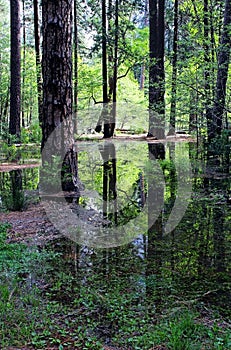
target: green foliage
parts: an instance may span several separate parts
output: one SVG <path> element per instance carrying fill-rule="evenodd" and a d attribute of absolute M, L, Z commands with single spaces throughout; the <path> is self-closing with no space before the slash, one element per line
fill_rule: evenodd
<path fill-rule="evenodd" d="M 19 159 L 20 157 L 20 152 L 18 147 L 13 143 L 11 145 L 7 144 L 9 143 L 3 142 L 1 144 L 1 151 L 4 155 L 8 161 L 15 161 Z"/>
<path fill-rule="evenodd" d="M 212 139 L 208 146 L 208 151 L 211 155 L 224 156 L 224 157 L 228 154 L 229 156 L 230 150 L 229 131 L 229 130 L 224 129 L 226 130 L 223 130 L 221 135 Z"/>
<path fill-rule="evenodd" d="M 97 101 L 102 101 L 101 85 L 102 87 L 101 67 L 100 63 L 97 59 L 93 62 L 85 62 L 79 59 L 78 66 L 78 110 L 86 109 L 89 105 L 94 104 L 92 97 Z"/>
<path fill-rule="evenodd" d="M 31 124 L 29 127 L 21 129 L 21 143 L 24 144 L 32 143 L 36 143 L 40 144 L 41 142 L 42 134 L 42 130 L 38 122 Z"/>
<path fill-rule="evenodd" d="M 31 123 L 38 122 L 38 109 L 37 86 L 37 78 L 36 74 L 35 55 L 34 48 L 27 46 L 25 51 L 26 55 L 25 60 L 25 67 L 22 67 L 21 75 L 23 80 L 24 85 L 22 87 L 22 94 L 21 107 L 24 117 L 25 125 L 30 127 Z"/>

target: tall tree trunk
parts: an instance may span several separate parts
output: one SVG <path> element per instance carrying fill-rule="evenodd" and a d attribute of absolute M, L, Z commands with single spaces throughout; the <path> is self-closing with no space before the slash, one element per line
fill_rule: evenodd
<path fill-rule="evenodd" d="M 150 41 L 149 45 L 150 55 L 149 80 L 149 129 L 148 136 L 154 137 L 158 139 L 164 139 L 165 110 L 165 103 L 164 99 L 165 89 L 164 56 L 164 44 L 165 22 L 165 18 L 164 14 L 165 10 L 165 0 L 149 0 L 150 33 Z"/>
<path fill-rule="evenodd" d="M 20 140 L 20 118 L 21 98 L 20 93 L 21 95 L 20 76 L 20 13 L 19 0 L 11 0 L 10 3 L 11 30 L 11 58 L 10 67 L 11 71 L 10 94 L 10 114 L 9 129 L 9 133 L 16 136 L 17 140 Z"/>
<path fill-rule="evenodd" d="M 173 51 L 172 72 L 172 83 L 171 100 L 170 121 L 170 126 L 169 135 L 173 135 L 175 131 L 176 121 L 176 103 L 177 83 L 177 66 L 178 46 L 178 0 L 175 0 L 174 5 L 174 26 L 173 47 Z"/>
<path fill-rule="evenodd" d="M 22 90 L 21 99 L 22 103 L 21 113 L 22 127 L 25 127 L 25 101 L 25 83 L 26 65 L 26 32 L 25 13 L 25 0 L 23 0 L 22 3 L 23 21 L 22 28 L 23 26 L 23 43 L 22 62 Z"/>
<path fill-rule="evenodd" d="M 43 55 L 42 62 L 43 84 L 43 96 L 42 141 L 42 148 L 50 135 L 65 119 L 68 123 L 71 131 L 73 131 L 72 116 L 72 0 L 61 0 L 57 1 L 45 0 L 42 3 L 43 31 Z"/>
<path fill-rule="evenodd" d="M 113 136 L 115 127 L 116 117 L 116 96 L 117 84 L 118 56 L 119 24 L 119 0 L 115 0 L 114 7 L 112 0 L 108 0 L 108 11 L 106 11 L 107 0 L 102 0 L 102 67 L 103 89 L 103 108 L 96 127 L 96 132 L 100 132 L 102 128 L 102 124 L 104 124 L 104 138 L 109 138 Z M 113 106 L 108 104 L 113 100 Z M 108 31 L 107 28 L 107 23 L 108 25 Z"/>
<path fill-rule="evenodd" d="M 231 0 L 226 0 L 225 3 L 224 19 L 223 24 L 223 29 L 221 38 L 219 51 L 218 58 L 218 67 L 216 88 L 215 99 L 214 105 L 212 111 L 213 124 L 213 128 L 209 135 L 209 139 L 213 139 L 216 136 L 221 134 L 226 97 L 226 87 L 228 75 L 229 61 L 230 56 L 231 40 L 230 28 L 231 24 Z"/>
<path fill-rule="evenodd" d="M 77 134 L 77 114 L 78 94 L 78 31 L 77 4 L 77 0 L 74 0 L 74 97 L 73 102 L 74 106 L 73 106 L 74 126 L 74 134 Z"/>
<path fill-rule="evenodd" d="M 104 138 L 106 138 L 110 137 L 110 129 L 108 111 L 108 79 L 107 58 L 107 19 L 106 4 L 106 0 L 102 0 L 101 15 L 102 37 L 102 82 L 103 104 L 103 108 L 96 127 L 94 131 L 99 132 L 102 130 L 102 126 L 104 123 Z"/>
<path fill-rule="evenodd" d="M 39 121 L 41 125 L 42 123 L 42 83 L 41 68 L 41 64 L 40 45 L 40 39 L 39 20 L 39 9 L 38 0 L 34 0 L 33 2 L 34 10 L 34 33 L 35 43 L 36 63 L 36 71 L 37 83 L 38 103 L 38 107 Z"/>
<path fill-rule="evenodd" d="M 144 61 L 141 66 L 140 78 L 139 85 L 140 90 L 144 90 L 145 78 L 145 67 L 146 69 L 145 61 Z M 148 0 L 145 0 L 144 8 L 144 12 L 142 28 L 144 28 L 148 26 Z"/>
<path fill-rule="evenodd" d="M 43 35 L 43 55 L 42 62 L 43 84 L 43 107 L 42 130 L 42 158 L 44 167 L 48 162 L 48 167 L 53 165 L 55 160 L 56 156 L 61 157 L 61 177 L 62 189 L 65 191 L 76 191 L 78 186 L 77 179 L 77 154 L 73 147 L 74 140 L 73 129 L 72 106 L 72 7 L 72 0 L 61 0 L 57 1 L 49 0 L 43 0 L 42 5 Z M 54 191 L 59 188 L 54 184 Z M 56 179 L 60 184 L 60 179 Z"/>
<path fill-rule="evenodd" d="M 204 50 L 204 64 L 205 62 L 204 71 L 204 79 L 205 99 L 205 108 L 207 124 L 207 131 L 211 130 L 212 124 L 211 126 L 212 120 L 211 115 L 211 108 L 210 103 L 211 99 L 210 92 L 210 67 L 211 61 L 210 63 L 209 46 L 209 13 L 208 0 L 204 0 L 204 9 L 203 13 L 204 19 L 204 44 L 203 42 Z M 210 132 L 207 133 L 210 134 Z"/>
<path fill-rule="evenodd" d="M 119 8 L 119 0 L 115 0 L 115 32 L 114 51 L 114 59 L 113 78 L 113 103 L 112 112 L 111 131 L 111 136 L 113 136 L 115 128 L 116 122 L 116 112 L 117 92 L 117 85 L 118 61 L 118 50 L 119 30 L 119 12 L 118 14 Z"/>
<path fill-rule="evenodd" d="M 114 13 L 113 4 L 112 0 L 108 0 L 108 10 L 107 14 L 108 32 L 107 48 L 108 56 L 108 102 L 110 102 L 112 98 L 113 92 L 113 82 L 114 74 L 113 76 L 114 60 L 113 43 L 114 35 L 113 16 Z"/>
<path fill-rule="evenodd" d="M 107 59 L 107 25 L 106 4 L 106 0 L 102 0 L 102 67 L 103 87 L 103 111 L 104 133 L 104 138 L 106 138 L 110 137 L 110 127 L 108 117 L 108 86 L 107 88 L 108 80 Z"/>
<path fill-rule="evenodd" d="M 215 34 L 214 28 L 213 7 L 211 3 L 210 4 L 209 12 L 210 14 L 210 19 L 209 17 L 210 25 L 210 39 L 211 45 L 210 43 L 211 53 L 211 62 L 212 66 L 211 73 L 212 74 L 211 81 L 211 90 L 212 98 L 214 101 L 215 95 L 215 65 L 216 53 Z"/>

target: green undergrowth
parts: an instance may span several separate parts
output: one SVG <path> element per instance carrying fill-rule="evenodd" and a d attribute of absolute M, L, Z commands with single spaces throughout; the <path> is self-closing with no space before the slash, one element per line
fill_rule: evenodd
<path fill-rule="evenodd" d="M 8 349 L 12 346 L 19 348 L 26 347 L 34 349 L 91 349 L 98 350 L 103 349 L 103 344 L 135 350 L 150 350 L 156 345 L 161 345 L 170 350 L 200 350 L 205 349 L 218 350 L 231 348 L 231 338 L 229 325 L 217 312 L 208 310 L 202 302 L 195 304 L 185 300 L 177 306 L 173 301 L 172 306 L 162 303 L 161 309 L 157 307 L 158 294 L 148 295 L 147 284 L 145 289 L 141 279 L 134 289 L 131 282 L 126 274 L 117 279 L 116 274 L 111 271 L 111 275 L 106 275 L 103 270 L 93 274 L 76 269 L 73 273 L 73 267 L 63 259 L 60 253 L 55 253 L 51 248 L 46 250 L 27 246 L 20 243 L 7 243 L 7 234 L 8 224 L 0 224 L 0 349 Z"/>

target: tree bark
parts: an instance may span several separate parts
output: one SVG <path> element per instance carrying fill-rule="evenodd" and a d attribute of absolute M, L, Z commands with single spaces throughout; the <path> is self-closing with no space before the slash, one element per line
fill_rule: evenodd
<path fill-rule="evenodd" d="M 41 63 L 40 44 L 40 39 L 39 20 L 39 9 L 38 0 L 34 0 L 33 2 L 34 10 L 34 33 L 35 43 L 36 63 L 36 71 L 37 83 L 38 103 L 38 107 L 39 121 L 41 125 L 42 123 L 42 84 L 41 67 Z"/>
<path fill-rule="evenodd" d="M 114 58 L 113 77 L 113 103 L 112 112 L 111 131 L 111 136 L 113 136 L 115 128 L 116 122 L 116 112 L 117 92 L 117 82 L 118 76 L 117 78 L 118 72 L 118 51 L 119 31 L 119 0 L 115 0 L 115 31 L 114 50 Z"/>
<path fill-rule="evenodd" d="M 11 0 L 10 3 L 11 30 L 11 57 L 10 68 L 11 72 L 10 93 L 10 111 L 9 132 L 11 135 L 15 135 L 18 142 L 20 139 L 20 118 L 21 98 L 20 63 L 20 11 L 19 0 Z"/>
<path fill-rule="evenodd" d="M 210 140 L 217 136 L 221 135 L 223 121 L 223 117 L 225 105 L 226 97 L 226 87 L 228 75 L 229 64 L 231 43 L 230 27 L 231 25 L 231 0 L 226 0 L 225 3 L 224 19 L 223 24 L 223 29 L 221 38 L 220 43 L 220 47 L 218 57 L 218 64 L 217 79 L 214 105 L 212 111 L 212 130 L 210 130 L 209 139 Z"/>
<path fill-rule="evenodd" d="M 149 46 L 150 56 L 149 79 L 149 129 L 148 136 L 152 136 L 158 139 L 164 139 L 165 105 L 164 97 L 165 91 L 165 82 L 164 59 L 164 44 L 165 22 L 165 18 L 164 14 L 165 10 L 165 0 L 149 0 L 149 11 L 150 33 L 150 41 Z"/>
<path fill-rule="evenodd" d="M 102 111 L 104 126 L 104 138 L 106 138 L 110 137 L 110 132 L 108 116 L 108 86 L 107 88 L 108 80 L 107 59 L 107 25 L 106 4 L 106 0 L 102 0 L 102 68 L 103 88 L 103 113 Z"/>
<path fill-rule="evenodd" d="M 139 82 L 139 86 L 140 90 L 144 90 L 145 80 L 145 74 L 146 66 L 145 61 L 144 61 L 141 66 L 140 77 Z M 148 0 L 145 0 L 144 7 L 144 14 L 143 19 L 142 28 L 144 28 L 148 26 Z"/>
<path fill-rule="evenodd" d="M 78 94 L 78 31 L 77 4 L 77 0 L 74 0 L 74 101 L 73 99 L 74 107 L 73 115 L 74 117 L 74 134 L 77 134 L 77 114 Z"/>
<path fill-rule="evenodd" d="M 43 84 L 43 107 L 42 130 L 42 151 L 43 171 L 45 172 L 47 163 L 47 171 L 51 173 L 53 165 L 57 167 L 54 161 L 61 157 L 57 170 L 62 172 L 58 174 L 52 174 L 49 176 L 61 176 L 62 191 L 78 191 L 77 166 L 77 154 L 73 147 L 74 142 L 72 110 L 72 0 L 61 0 L 57 1 L 49 0 L 43 0 L 42 5 L 43 35 L 43 53 L 42 62 Z M 58 190 L 58 185 L 54 184 L 54 191 Z M 44 188 L 46 189 L 46 182 L 45 180 Z M 56 182 L 59 182 L 59 177 Z"/>
<path fill-rule="evenodd" d="M 22 3 L 22 11 L 23 21 L 22 25 L 23 29 L 22 28 L 23 34 L 23 44 L 22 42 L 23 47 L 22 56 L 22 90 L 21 99 L 22 103 L 21 114 L 22 126 L 24 129 L 25 125 L 25 84 L 26 65 L 26 32 L 25 13 L 25 0 L 23 0 Z"/>
<path fill-rule="evenodd" d="M 176 121 L 176 103 L 177 83 L 177 66 L 178 46 L 178 0 L 175 0 L 174 5 L 174 27 L 173 46 L 173 50 L 172 71 L 172 84 L 171 99 L 170 120 L 170 126 L 169 135 L 173 135 L 175 131 Z"/>
<path fill-rule="evenodd" d="M 42 63 L 43 85 L 43 107 L 42 130 L 42 149 L 52 132 L 59 127 L 62 122 L 66 125 L 65 130 L 62 140 L 57 140 L 57 146 L 63 148 L 68 148 L 73 142 L 72 104 L 72 0 L 61 0 L 57 1 L 45 0 L 42 3 L 43 38 L 43 54 Z"/>

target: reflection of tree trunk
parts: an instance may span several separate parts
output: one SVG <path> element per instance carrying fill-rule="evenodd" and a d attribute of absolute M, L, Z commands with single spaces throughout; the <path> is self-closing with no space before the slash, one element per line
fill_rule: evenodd
<path fill-rule="evenodd" d="M 225 234 L 226 234 L 224 225 L 226 213 L 226 202 L 220 204 L 212 202 L 209 214 L 210 214 L 213 236 L 213 252 L 214 256 L 213 263 L 215 268 L 217 272 L 224 272 L 226 269 L 226 249 Z M 207 176 L 204 181 L 205 187 L 209 195 L 216 193 L 218 188 L 222 191 L 222 197 L 226 199 L 229 194 L 229 182 L 225 179 L 216 179 L 215 173 L 223 172 L 223 168 L 222 165 L 216 156 L 212 157 L 208 155 L 206 170 Z M 208 230 L 208 227 L 205 229 Z"/>
<path fill-rule="evenodd" d="M 10 171 L 11 184 L 12 188 L 12 210 L 19 211 L 23 209 L 24 201 L 24 195 L 22 191 L 22 170 L 18 169 L 19 170 L 14 170 Z"/>
<path fill-rule="evenodd" d="M 147 288 L 146 286 L 147 297 L 154 297 L 156 304 L 155 306 L 157 309 L 161 302 L 161 296 L 160 287 L 155 290 L 153 289 L 153 285 L 150 280 L 151 276 L 161 275 L 162 257 L 162 251 L 160 245 L 163 235 L 162 211 L 163 207 L 164 199 L 164 185 L 158 177 L 157 174 L 155 178 L 155 167 L 153 164 L 152 177 L 149 176 L 148 191 L 148 236 L 147 259 L 146 277 L 147 279 Z M 150 160 L 154 159 L 164 159 L 165 157 L 164 144 L 149 144 L 149 156 Z M 155 213 L 160 213 L 155 221 L 154 219 Z"/>
<path fill-rule="evenodd" d="M 224 226 L 224 218 L 225 220 L 224 213 L 224 209 L 220 207 L 216 206 L 213 210 L 214 236 L 213 234 L 214 248 L 214 265 L 216 269 L 217 272 L 224 272 L 225 270 L 226 253 L 224 252 L 226 251 L 225 247 Z"/>
<path fill-rule="evenodd" d="M 171 198 L 173 202 L 174 203 L 176 196 L 177 177 L 176 173 L 175 162 L 175 143 L 171 143 L 170 145 L 169 143 L 169 158 L 171 163 L 169 173 L 170 178 L 170 182 L 169 184 L 170 188 Z"/>
<path fill-rule="evenodd" d="M 170 143 L 169 146 L 169 157 L 171 164 L 170 163 L 169 178 L 170 195 L 170 202 L 168 206 L 168 214 L 170 214 L 175 202 L 176 197 L 177 185 L 177 178 L 175 164 L 175 143 Z M 172 278 L 174 278 L 175 264 L 175 228 L 171 233 L 171 242 L 172 246 L 171 253 L 171 262 Z"/>
<path fill-rule="evenodd" d="M 114 144 L 107 144 L 109 145 L 104 145 L 102 151 L 101 149 L 101 154 L 103 158 L 104 162 L 103 167 L 103 214 L 105 219 L 111 218 L 110 219 L 116 226 L 117 222 L 117 202 L 116 179 L 116 157 L 115 148 Z M 113 206 L 110 210 L 110 201 L 113 201 Z"/>

